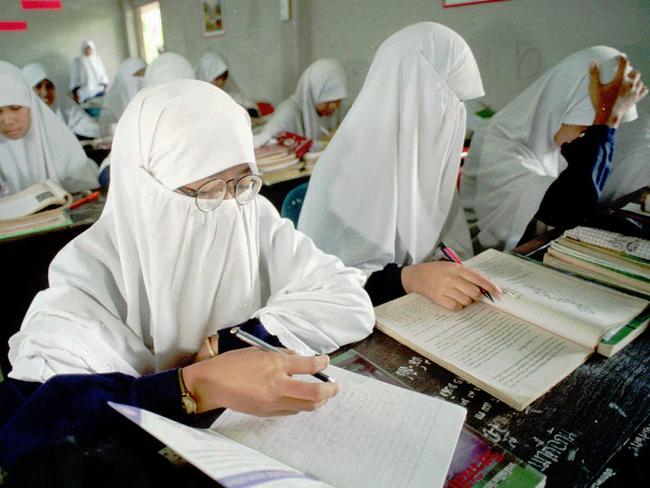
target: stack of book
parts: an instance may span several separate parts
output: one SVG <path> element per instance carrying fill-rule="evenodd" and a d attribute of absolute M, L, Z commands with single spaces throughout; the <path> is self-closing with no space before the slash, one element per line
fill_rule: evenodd
<path fill-rule="evenodd" d="M 301 165 L 300 160 L 290 148 L 279 144 L 267 145 L 256 149 L 255 152 L 257 163 L 257 167 L 261 174 L 277 171 L 292 167 L 297 167 Z"/>
<path fill-rule="evenodd" d="M 543 259 L 545 265 L 574 274 L 587 279 L 647 297 L 650 296 L 650 240 L 620 234 L 613 232 L 587 227 L 577 227 L 565 232 L 562 237 L 552 242 Z"/>

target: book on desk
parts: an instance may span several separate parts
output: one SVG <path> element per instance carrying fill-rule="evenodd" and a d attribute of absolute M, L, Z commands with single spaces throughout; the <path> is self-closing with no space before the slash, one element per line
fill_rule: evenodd
<path fill-rule="evenodd" d="M 73 201 L 72 195 L 57 184 L 51 180 L 45 180 L 12 195 L 0 198 L 0 239 L 8 238 L 33 232 L 52 229 L 68 225 L 73 223 L 65 210 L 70 207 Z"/>
<path fill-rule="evenodd" d="M 283 417 L 261 418 L 227 410 L 207 429 L 189 427 L 136 407 L 112 404 L 114 408 L 168 446 L 186 460 L 227 488 L 244 486 L 287 487 L 335 486 L 339 488 L 365 486 L 392 488 L 442 487 L 466 416 L 466 411 L 463 407 L 331 366 L 326 372 L 342 384 L 339 393 L 316 411 Z"/>
<path fill-rule="evenodd" d="M 479 302 L 454 313 L 417 294 L 410 294 L 376 307 L 377 328 L 383 332 L 518 410 L 522 410 L 575 370 L 595 351 L 608 357 L 622 349 L 647 328 L 649 316 L 644 315 L 649 301 L 567 275 L 526 259 L 494 250 L 487 250 L 464 264 L 488 276 L 503 289 L 503 296 L 493 304 Z"/>

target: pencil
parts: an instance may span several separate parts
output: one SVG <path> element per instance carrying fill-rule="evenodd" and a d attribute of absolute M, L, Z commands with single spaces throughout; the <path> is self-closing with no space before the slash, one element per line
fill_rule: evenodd
<path fill-rule="evenodd" d="M 457 263 L 462 265 L 462 262 L 454 252 L 448 247 L 444 243 L 440 242 L 439 246 L 443 254 L 449 261 Z M 483 296 L 484 296 L 492 302 L 494 303 L 494 299 L 488 291 L 483 288 L 479 286 L 479 288 Z"/>
<path fill-rule="evenodd" d="M 284 354 L 288 354 L 283 350 L 273 346 L 260 339 L 257 337 L 242 330 L 238 327 L 231 328 L 231 333 L 247 344 L 257 347 L 270 352 L 276 352 Z M 311 375 L 324 382 L 334 382 L 334 379 L 322 372 L 318 372 Z"/>
<path fill-rule="evenodd" d="M 72 209 L 76 208 L 79 206 L 89 202 L 95 200 L 99 197 L 101 192 L 98 190 L 86 196 L 75 201 L 71 204 L 69 208 Z"/>

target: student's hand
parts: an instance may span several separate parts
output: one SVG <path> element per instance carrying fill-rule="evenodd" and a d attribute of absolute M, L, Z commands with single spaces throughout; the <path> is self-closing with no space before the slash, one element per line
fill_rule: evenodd
<path fill-rule="evenodd" d="M 338 390 L 338 383 L 310 382 L 295 379 L 290 375 L 303 374 L 312 374 L 324 370 L 329 363 L 329 356 L 304 357 L 264 351 L 252 347 L 227 352 L 205 361 L 197 362 L 183 368 L 183 376 L 187 389 L 197 403 L 197 413 L 219 408 L 228 408 L 241 412 L 258 416 L 290 415 L 303 411 L 312 411 L 324 405 Z"/>
<path fill-rule="evenodd" d="M 444 261 L 434 261 L 404 267 L 401 276 L 403 287 L 407 293 L 415 292 L 425 296 L 445 308 L 451 310 L 460 310 L 475 301 L 481 301 L 482 295 L 479 286 L 487 291 L 496 299 L 502 296 L 501 289 L 493 282 L 478 272 L 460 264 Z"/>
<path fill-rule="evenodd" d="M 594 62 L 590 63 L 590 79 L 589 92 L 596 114 L 593 125 L 607 125 L 614 128 L 618 127 L 621 118 L 625 112 L 647 95 L 648 89 L 641 80 L 640 72 L 633 70 L 626 75 L 624 74 L 629 64 L 627 57 L 620 55 L 618 59 L 618 67 L 616 75 L 613 80 L 606 84 L 600 84 L 600 72 L 598 63 Z"/>

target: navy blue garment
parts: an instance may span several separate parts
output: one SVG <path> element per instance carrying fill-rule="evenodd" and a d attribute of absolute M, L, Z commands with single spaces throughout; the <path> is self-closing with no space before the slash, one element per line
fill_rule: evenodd
<path fill-rule="evenodd" d="M 603 125 L 589 126 L 582 136 L 569 143 L 562 144 L 561 151 L 568 164 L 568 166 L 549 187 L 545 194 L 535 218 L 548 225 L 565 229 L 579 225 L 596 210 L 607 178 L 611 172 L 611 166 L 615 143 L 616 129 Z"/>
<path fill-rule="evenodd" d="M 377 306 L 402 296 L 406 294 L 402 284 L 401 277 L 402 267 L 394 263 L 389 263 L 381 270 L 372 273 L 366 282 L 364 287 L 372 302 L 373 306 Z"/>
<path fill-rule="evenodd" d="M 136 378 L 122 373 L 56 375 L 44 383 L 22 381 L 9 378 L 0 384 L 0 466 L 8 472 L 20 457 L 32 451 L 52 445 L 69 436 L 79 439 L 101 439 L 110 434 L 123 419 L 106 402 L 111 401 L 143 408 L 175 420 L 187 423 L 192 419 L 182 408 L 177 369 Z M 244 330 L 276 346 L 281 346 L 279 340 L 270 334 L 256 318 L 239 325 Z M 223 352 L 248 346 L 226 330 L 220 331 L 219 350 Z"/>

